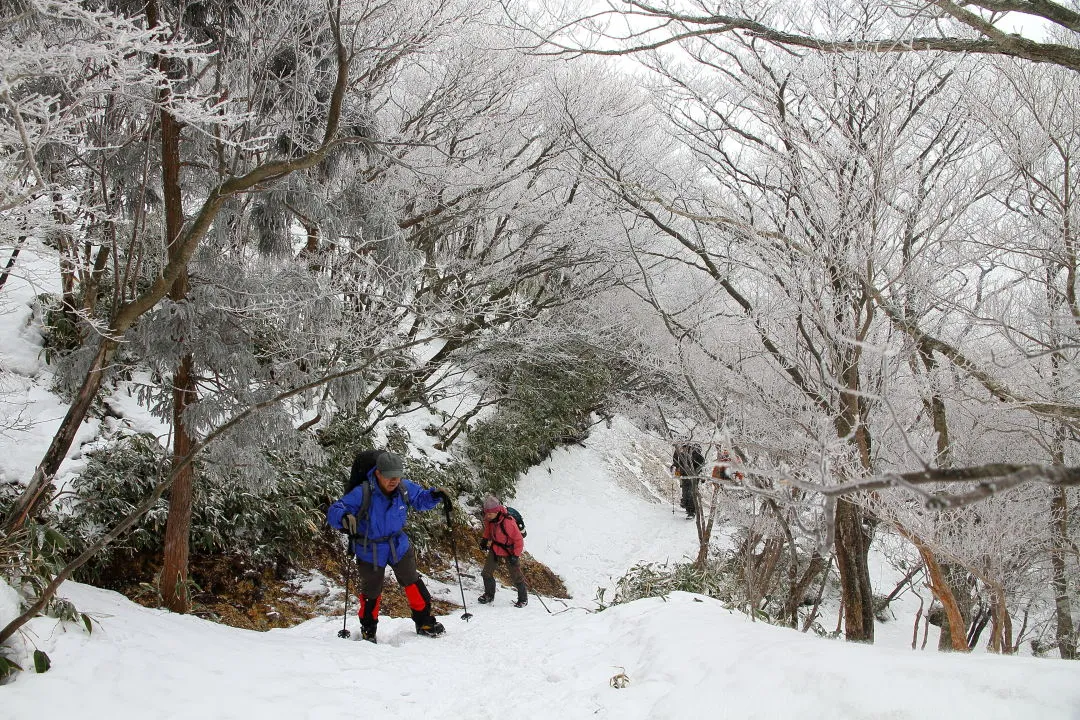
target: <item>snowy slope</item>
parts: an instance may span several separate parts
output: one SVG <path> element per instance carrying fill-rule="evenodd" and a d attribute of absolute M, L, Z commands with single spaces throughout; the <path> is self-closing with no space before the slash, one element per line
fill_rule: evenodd
<path fill-rule="evenodd" d="M 51 653 L 56 665 L 45 675 L 24 674 L 0 691 L 3 717 L 29 720 L 41 716 L 107 718 L 333 718 L 337 717 L 452 718 L 763 718 L 1034 718 L 1076 718 L 1080 708 L 1080 671 L 1075 663 L 1025 658 L 905 653 L 828 641 L 749 621 L 710 601 L 683 594 L 624 605 L 594 615 L 572 611 L 550 616 L 536 603 L 521 611 L 507 605 L 477 609 L 473 621 L 445 617 L 449 633 L 437 640 L 417 637 L 408 619 L 383 620 L 379 645 L 337 639 L 340 618 L 316 619 L 294 629 L 259 634 L 135 606 L 115 593 L 69 584 L 67 594 L 102 624 L 92 636 L 45 620 L 33 621 L 35 641 Z M 617 690 L 608 683 L 618 673 L 626 674 L 630 685 Z"/>
<path fill-rule="evenodd" d="M 0 720 L 49 717 L 182 719 L 193 718 L 516 718 L 917 718 L 1080 718 L 1080 663 L 987 655 L 961 656 L 907 650 L 914 597 L 901 599 L 896 623 L 879 627 L 878 646 L 856 646 L 748 621 L 712 600 L 677 594 L 590 613 L 597 586 L 608 587 L 634 563 L 683 559 L 697 549 L 693 525 L 672 511 L 667 446 L 618 419 L 595 428 L 583 447 L 563 448 L 523 478 L 512 504 L 524 513 L 528 527 L 527 550 L 564 577 L 573 599 L 515 609 L 504 589 L 493 606 L 477 606 L 478 569 L 464 567 L 471 622 L 454 613 L 442 619 L 449 632 L 437 641 L 415 636 L 410 620 L 383 618 L 378 645 L 337 639 L 343 616 L 321 617 L 289 630 L 255 633 L 136 606 L 117 594 L 70 582 L 60 592 L 96 620 L 94 633 L 44 617 L 31 621 L 16 639 L 24 666 L 35 646 L 51 655 L 54 668 L 45 674 L 22 673 L 0 689 Z M 0 302 L 0 479 L 25 478 L 37 463 L 65 408 L 51 393 L 28 303 L 45 286 L 34 279 L 54 277 L 55 260 L 40 248 L 20 258 L 19 275 L 7 283 Z M 128 422 L 152 431 L 156 422 L 121 391 L 111 398 Z M 15 592 L 0 581 L 0 626 L 17 615 Z M 100 427 L 88 421 L 60 476 L 80 468 L 79 443 L 96 436 Z M 888 592 L 896 571 L 875 565 L 875 587 Z M 458 586 L 430 581 L 432 593 L 456 602 Z M 405 420 L 415 440 L 423 443 L 424 416 Z M 628 686 L 617 690 L 608 683 L 618 673 L 628 677 Z M 830 608 L 823 622 L 835 622 L 836 608 Z M 355 635 L 358 626 L 352 613 L 347 620 Z"/>
<path fill-rule="evenodd" d="M 636 563 L 677 561 L 696 553 L 697 539 L 694 522 L 687 520 L 678 505 L 672 514 L 670 475 L 659 459 L 671 454 L 664 443 L 658 441 L 651 444 L 625 419 L 616 418 L 609 427 L 602 424 L 594 427 L 584 447 L 559 448 L 546 463 L 531 469 L 519 482 L 517 495 L 511 504 L 524 515 L 527 527 L 526 549 L 539 560 L 550 566 L 564 578 L 576 604 L 592 608 L 597 587 L 609 588 L 606 597 L 610 600 L 612 583 Z"/>
<path fill-rule="evenodd" d="M 43 362 L 42 339 L 38 326 L 34 324 L 32 303 L 38 294 L 59 292 L 58 260 L 55 252 L 31 242 L 18 260 L 0 295 L 0 481 L 30 477 L 67 411 L 67 405 L 51 392 L 52 374 Z M 91 418 L 79 428 L 73 448 L 98 435 L 100 422 Z M 62 466 L 58 474 L 62 478 L 74 469 L 81 468 L 81 455 L 77 449 Z"/>
<path fill-rule="evenodd" d="M 1080 664 L 1055 660 L 983 655 L 963 656 L 847 644 L 749 621 L 712 600 L 681 593 L 590 613 L 592 591 L 639 560 L 663 560 L 693 548 L 693 526 L 670 513 L 670 503 L 656 501 L 637 474 L 630 428 L 618 424 L 597 430 L 587 447 L 564 450 L 527 477 L 515 502 L 527 516 L 529 550 L 561 573 L 577 597 L 566 606 L 548 599 L 549 614 L 535 599 L 526 609 L 513 609 L 504 590 L 494 606 L 476 606 L 477 581 L 467 581 L 472 621 L 462 621 L 459 611 L 443 618 L 448 634 L 435 640 L 415 636 L 409 619 L 383 618 L 377 646 L 337 638 L 342 616 L 318 618 L 293 629 L 255 633 L 135 605 L 114 593 L 69 582 L 62 592 L 98 622 L 93 635 L 42 617 L 31 622 L 25 640 L 50 653 L 55 667 L 43 676 L 26 673 L 0 691 L 0 717 L 29 720 L 40 716 L 110 718 L 335 718 L 339 717 L 450 718 L 789 718 L 1044 718 L 1080 718 Z M 13 603 L 0 592 L 0 623 L 13 614 Z M 433 591 L 456 598 L 458 589 L 433 582 Z M 627 688 L 612 688 L 609 681 L 620 673 L 629 679 Z M 347 621 L 355 636 L 358 623 L 351 615 Z"/>

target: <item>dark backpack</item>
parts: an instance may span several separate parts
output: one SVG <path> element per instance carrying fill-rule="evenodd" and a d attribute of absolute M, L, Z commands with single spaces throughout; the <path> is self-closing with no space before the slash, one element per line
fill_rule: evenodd
<path fill-rule="evenodd" d="M 507 506 L 506 508 L 507 514 L 514 519 L 520 532 L 522 537 L 526 537 L 527 533 L 522 515 L 514 508 Z"/>
<path fill-rule="evenodd" d="M 700 474 L 700 471 L 705 462 L 705 458 L 702 452 L 700 445 L 688 443 L 683 443 L 676 447 L 673 457 L 673 464 L 678 470 L 680 475 L 685 476 L 694 476 Z"/>
<path fill-rule="evenodd" d="M 370 470 L 376 466 L 377 458 L 384 451 L 376 449 L 363 451 L 357 454 L 354 459 L 350 474 L 345 483 L 344 490 L 344 494 L 347 494 L 357 486 L 367 481 Z"/>
<path fill-rule="evenodd" d="M 360 485 L 364 487 L 362 501 L 356 518 L 367 518 L 371 502 L 372 483 L 368 481 L 368 473 L 375 467 L 378 456 L 382 454 L 384 450 L 367 450 L 357 454 L 351 469 L 350 475 L 346 480 L 344 485 L 345 495 Z M 408 492 L 403 483 L 399 483 L 396 491 L 401 497 L 408 506 Z"/>

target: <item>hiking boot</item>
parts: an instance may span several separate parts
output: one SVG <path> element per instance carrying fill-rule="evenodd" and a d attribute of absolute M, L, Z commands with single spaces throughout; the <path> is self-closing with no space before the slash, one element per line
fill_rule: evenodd
<path fill-rule="evenodd" d="M 416 630 L 417 634 L 420 635 L 430 637 L 437 637 L 441 635 L 446 631 L 444 627 L 439 621 L 433 621 L 433 622 L 422 624 L 417 623 Z"/>
<path fill-rule="evenodd" d="M 367 628 L 361 628 L 361 639 L 372 643 L 377 644 L 376 636 L 376 632 L 374 628 L 371 629 Z"/>
<path fill-rule="evenodd" d="M 518 608 L 525 607 L 528 603 L 528 593 L 526 584 L 523 582 L 514 586 L 517 591 L 517 599 L 513 606 Z"/>
<path fill-rule="evenodd" d="M 481 604 L 488 604 L 493 603 L 494 597 L 485 593 L 477 598 L 477 602 Z"/>

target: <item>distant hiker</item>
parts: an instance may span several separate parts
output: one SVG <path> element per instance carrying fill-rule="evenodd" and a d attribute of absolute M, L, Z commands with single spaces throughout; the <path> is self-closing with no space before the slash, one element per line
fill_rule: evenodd
<path fill-rule="evenodd" d="M 686 511 L 686 518 L 695 518 L 697 511 L 697 489 L 700 481 L 697 477 L 705 461 L 700 445 L 692 443 L 685 442 L 676 444 L 672 460 L 672 469 L 675 476 L 680 478 L 681 492 L 680 506 Z"/>
<path fill-rule="evenodd" d="M 483 538 L 480 542 L 480 548 L 488 554 L 481 574 L 486 592 L 477 599 L 480 604 L 488 604 L 493 602 L 496 590 L 494 574 L 497 562 L 505 558 L 511 579 L 517 591 L 517 599 L 513 606 L 520 608 L 528 605 L 528 597 L 525 579 L 520 566 L 520 557 L 523 551 L 524 540 L 515 519 L 507 512 L 507 508 L 490 494 L 485 497 L 482 508 L 484 525 Z"/>
<path fill-rule="evenodd" d="M 735 463 L 728 450 L 723 450 L 718 455 L 717 462 L 712 471 L 712 477 L 733 480 L 742 481 L 744 477 L 743 473 L 734 468 Z"/>
<path fill-rule="evenodd" d="M 361 635 L 364 640 L 375 642 L 386 565 L 390 565 L 408 600 L 417 634 L 434 637 L 444 633 L 444 626 L 435 620 L 431 612 L 431 597 L 417 571 L 415 551 L 403 530 L 406 521 L 407 505 L 421 511 L 432 510 L 442 501 L 449 509 L 452 500 L 447 492 L 438 488 L 426 489 L 403 477 L 403 459 L 390 452 L 370 452 L 357 455 L 350 480 L 352 489 L 328 508 L 327 518 L 330 525 L 349 534 L 351 546 L 357 560 L 360 579 L 360 609 Z"/>

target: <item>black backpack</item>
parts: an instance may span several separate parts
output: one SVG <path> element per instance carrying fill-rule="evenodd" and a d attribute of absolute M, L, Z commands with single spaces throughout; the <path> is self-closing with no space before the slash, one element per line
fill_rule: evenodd
<path fill-rule="evenodd" d="M 368 481 L 368 473 L 376 466 L 377 458 L 385 451 L 377 450 L 362 451 L 356 455 L 349 475 L 344 484 L 344 494 L 347 494 L 360 485 L 364 486 L 362 501 L 356 518 L 367 518 L 371 501 L 372 483 Z M 403 501 L 408 506 L 408 492 L 404 484 L 400 483 L 395 492 L 400 495 Z"/>
<path fill-rule="evenodd" d="M 527 533 L 522 515 L 517 510 L 512 507 L 507 506 L 506 508 L 507 514 L 514 519 L 521 534 L 522 538 L 526 537 Z"/>
<path fill-rule="evenodd" d="M 700 474 L 700 470 L 706 461 L 699 444 L 683 443 L 676 447 L 673 457 L 673 464 L 681 476 L 692 476 Z"/>

